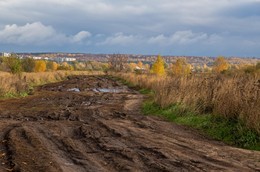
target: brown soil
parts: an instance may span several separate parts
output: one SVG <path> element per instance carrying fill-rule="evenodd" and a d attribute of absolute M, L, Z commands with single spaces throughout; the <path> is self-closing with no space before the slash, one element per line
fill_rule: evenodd
<path fill-rule="evenodd" d="M 207 139 L 191 129 L 167 122 L 157 117 L 144 116 L 140 112 L 140 105 L 144 97 L 135 91 L 128 88 L 117 81 L 106 76 L 74 76 L 63 82 L 42 86 L 32 95 L 22 99 L 0 100 L 0 171 L 49 172 L 66 171 L 64 172 L 107 171 L 203 171 L 260 171 L 260 152 L 234 148 L 213 140 Z M 100 92 L 99 88 L 113 88 L 112 92 Z"/>

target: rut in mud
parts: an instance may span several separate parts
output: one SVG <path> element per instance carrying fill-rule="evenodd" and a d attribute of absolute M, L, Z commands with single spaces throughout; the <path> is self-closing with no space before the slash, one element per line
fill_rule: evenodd
<path fill-rule="evenodd" d="M 130 89 L 108 76 L 74 76 L 63 82 L 46 85 L 38 88 L 34 95 L 22 99 L 2 100 L 0 102 L 0 171 L 16 171 L 33 172 L 37 171 L 50 172 L 62 171 L 66 172 L 105 171 L 226 171 L 260 171 L 260 152 L 244 150 L 230 147 L 219 142 L 208 139 L 187 128 L 170 123 L 156 117 L 143 116 L 140 111 L 140 107 L 143 97 L 135 91 Z"/>

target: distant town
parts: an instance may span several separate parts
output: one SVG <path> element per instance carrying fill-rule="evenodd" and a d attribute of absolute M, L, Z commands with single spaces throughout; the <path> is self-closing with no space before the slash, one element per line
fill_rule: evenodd
<path fill-rule="evenodd" d="M 37 60 L 42 60 L 55 61 L 59 63 L 66 62 L 76 62 L 74 61 L 81 62 L 95 61 L 102 62 L 107 62 L 111 54 L 98 54 L 76 53 L 16 53 L 2 52 L 0 55 L 5 57 L 9 57 L 13 54 L 17 55 L 20 59 L 31 58 Z M 214 60 L 218 57 L 196 56 L 163 56 L 163 57 L 168 64 L 175 62 L 178 58 L 185 58 L 188 63 L 195 67 L 198 66 L 204 66 L 202 65 L 212 66 L 214 62 Z M 255 64 L 260 61 L 260 58 L 256 57 L 226 57 L 227 61 L 232 65 L 237 65 L 244 64 L 250 65 Z M 149 64 L 153 63 L 156 59 L 158 55 L 143 55 L 127 54 L 128 58 L 128 62 L 131 63 L 133 62 L 136 63 L 140 61 L 145 64 Z"/>

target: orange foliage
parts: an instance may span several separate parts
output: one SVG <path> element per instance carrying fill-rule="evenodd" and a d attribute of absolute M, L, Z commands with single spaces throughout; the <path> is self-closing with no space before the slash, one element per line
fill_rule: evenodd
<path fill-rule="evenodd" d="M 152 68 L 152 73 L 154 73 L 158 75 L 165 75 L 164 61 L 162 57 L 159 55 L 158 55 L 157 59 L 153 65 Z"/>
<path fill-rule="evenodd" d="M 37 61 L 35 63 L 34 72 L 45 72 L 46 70 L 46 62 L 42 60 Z"/>

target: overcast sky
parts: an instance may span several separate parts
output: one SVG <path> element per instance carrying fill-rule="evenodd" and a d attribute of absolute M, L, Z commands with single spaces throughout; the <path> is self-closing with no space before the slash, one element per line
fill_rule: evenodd
<path fill-rule="evenodd" d="M 0 51 L 15 52 L 74 52 L 97 53 L 121 53 L 144 54 L 183 55 L 216 56 L 220 55 L 229 56 L 251 56 L 260 57 L 260 0 L 146 0 L 0 0 Z"/>

